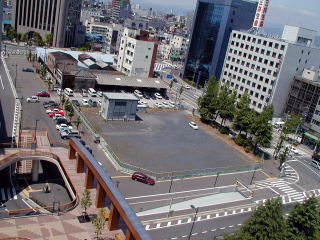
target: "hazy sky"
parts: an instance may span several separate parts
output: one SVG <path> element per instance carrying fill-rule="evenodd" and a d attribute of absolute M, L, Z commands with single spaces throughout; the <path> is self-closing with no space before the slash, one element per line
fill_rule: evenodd
<path fill-rule="evenodd" d="M 320 32 L 320 0 L 270 0 L 270 7 L 267 16 L 266 25 L 269 26 L 273 23 L 282 24 L 288 24 L 300 26 L 317 30 L 319 36 Z M 158 9 L 162 8 L 162 10 L 168 10 L 172 8 L 175 12 L 182 12 L 195 9 L 196 1 L 198 0 L 162 0 L 158 1 L 154 0 L 131 0 L 132 4 L 138 3 L 144 7 L 153 7 Z"/>

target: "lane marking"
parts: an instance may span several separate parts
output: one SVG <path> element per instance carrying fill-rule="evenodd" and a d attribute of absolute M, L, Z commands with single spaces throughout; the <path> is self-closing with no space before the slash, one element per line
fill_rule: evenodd
<path fill-rule="evenodd" d="M 35 212 L 37 212 L 32 206 L 23 199 L 21 200 L 30 208 Z"/>
<path fill-rule="evenodd" d="M 0 74 L 0 79 L 3 90 L 5 89 L 4 86 L 3 81 L 1 76 Z"/>

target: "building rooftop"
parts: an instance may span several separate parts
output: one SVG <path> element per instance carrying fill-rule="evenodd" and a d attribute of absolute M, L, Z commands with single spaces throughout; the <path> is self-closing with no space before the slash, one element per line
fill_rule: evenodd
<path fill-rule="evenodd" d="M 103 94 L 107 99 L 120 100 L 134 100 L 139 101 L 139 100 L 134 94 L 130 93 L 118 93 L 108 92 L 104 92 Z"/>
<path fill-rule="evenodd" d="M 64 52 L 50 52 L 51 55 L 55 57 L 56 60 L 67 60 L 78 61 L 69 54 Z"/>
<path fill-rule="evenodd" d="M 167 89 L 166 84 L 162 83 L 160 79 L 156 78 L 133 77 L 117 75 L 103 74 L 96 73 L 97 77 L 97 83 L 100 85 L 122 86 L 128 87 L 145 88 L 147 88 Z"/>

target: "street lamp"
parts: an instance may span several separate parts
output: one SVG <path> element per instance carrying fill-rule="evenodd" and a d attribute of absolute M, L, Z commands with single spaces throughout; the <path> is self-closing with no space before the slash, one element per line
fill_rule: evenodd
<path fill-rule="evenodd" d="M 191 208 L 194 209 L 195 209 L 195 214 L 192 225 L 189 236 L 188 235 L 188 240 L 192 239 L 191 238 L 194 225 L 194 224 L 196 220 L 199 208 L 198 206 L 197 209 L 194 205 L 190 205 Z"/>

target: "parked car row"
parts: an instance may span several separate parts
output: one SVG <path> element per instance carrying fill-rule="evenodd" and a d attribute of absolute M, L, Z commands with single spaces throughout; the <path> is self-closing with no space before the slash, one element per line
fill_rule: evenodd
<path fill-rule="evenodd" d="M 159 108 L 165 108 L 170 109 L 175 108 L 175 103 L 171 101 L 167 102 L 156 102 L 154 105 L 154 107 Z"/>

